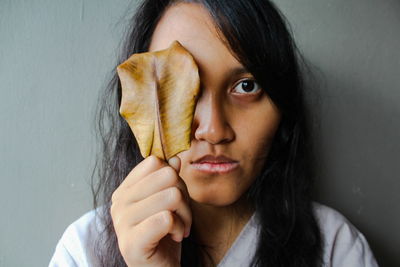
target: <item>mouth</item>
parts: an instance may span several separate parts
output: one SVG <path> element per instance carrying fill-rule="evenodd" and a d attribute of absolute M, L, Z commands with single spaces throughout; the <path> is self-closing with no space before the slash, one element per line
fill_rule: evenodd
<path fill-rule="evenodd" d="M 239 162 L 222 155 L 218 156 L 207 155 L 205 156 L 200 158 L 193 162 L 191 162 L 191 166 L 196 170 L 210 174 L 223 174 L 228 173 L 234 170 L 239 166 Z"/>

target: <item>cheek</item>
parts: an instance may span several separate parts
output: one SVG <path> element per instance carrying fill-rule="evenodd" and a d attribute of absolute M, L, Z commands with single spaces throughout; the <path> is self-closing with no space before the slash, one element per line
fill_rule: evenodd
<path fill-rule="evenodd" d="M 244 170 L 246 172 L 245 176 L 252 177 L 256 176 L 260 172 L 262 167 L 267 159 L 270 146 L 273 138 L 268 137 L 264 136 L 254 136 L 247 135 L 244 145 L 242 149 L 242 155 Z"/>
<path fill-rule="evenodd" d="M 249 110 L 241 115 L 237 114 L 235 115 L 237 144 L 241 148 L 236 148 L 243 152 L 242 153 L 244 162 L 247 166 L 247 169 L 251 172 L 258 170 L 264 163 L 267 158 L 269 150 L 280 122 L 280 114 L 276 107 L 270 101 L 266 101 L 261 105 L 257 106 L 253 110 Z"/>

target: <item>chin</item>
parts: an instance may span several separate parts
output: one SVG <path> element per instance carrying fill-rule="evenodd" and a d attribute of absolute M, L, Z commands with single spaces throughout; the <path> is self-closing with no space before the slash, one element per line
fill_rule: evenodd
<path fill-rule="evenodd" d="M 230 192 L 230 190 L 222 190 L 224 189 L 214 190 L 209 188 L 207 189 L 198 189 L 191 190 L 189 186 L 188 190 L 191 199 L 197 203 L 219 207 L 223 207 L 228 206 L 234 203 L 240 198 L 240 194 L 237 193 L 239 192 Z"/>

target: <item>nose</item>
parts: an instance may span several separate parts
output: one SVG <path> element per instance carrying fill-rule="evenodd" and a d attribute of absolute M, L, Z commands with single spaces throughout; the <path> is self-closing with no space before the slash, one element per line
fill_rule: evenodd
<path fill-rule="evenodd" d="M 221 100 L 219 100 L 218 96 L 210 93 L 206 94 L 203 92 L 197 103 L 194 116 L 193 130 L 195 139 L 201 141 L 206 141 L 209 143 L 214 145 L 219 144 L 228 143 L 234 140 L 235 134 L 229 122 L 228 113 L 224 108 L 224 106 Z"/>

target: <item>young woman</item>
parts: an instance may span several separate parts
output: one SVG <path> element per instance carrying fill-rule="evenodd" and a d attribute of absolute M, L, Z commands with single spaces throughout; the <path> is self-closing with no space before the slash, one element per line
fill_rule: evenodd
<path fill-rule="evenodd" d="M 131 24 L 120 62 L 124 61 L 134 53 L 164 50 L 177 40 L 192 54 L 199 68 L 201 91 L 196 107 L 192 127 L 191 149 L 180 153 L 167 163 L 153 156 L 142 159 L 136 141 L 128 125 L 118 112 L 121 99 L 121 87 L 116 74 L 104 95 L 99 124 L 104 146 L 99 183 L 94 186 L 94 201 L 96 209 L 88 213 L 68 227 L 57 247 L 49 266 L 369 266 L 377 265 L 365 239 L 347 220 L 334 210 L 311 201 L 312 165 L 299 61 L 295 45 L 282 16 L 268 0 L 195 0 L 191 1 L 145 0 L 138 9 Z"/>

